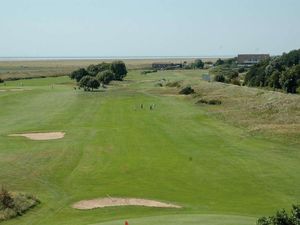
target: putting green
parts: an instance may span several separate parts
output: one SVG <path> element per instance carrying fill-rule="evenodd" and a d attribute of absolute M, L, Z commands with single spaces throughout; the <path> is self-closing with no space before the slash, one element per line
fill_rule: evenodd
<path fill-rule="evenodd" d="M 165 216 L 148 217 L 136 219 L 132 219 L 128 220 L 129 225 L 156 225 L 154 224 L 161 225 L 187 225 L 185 224 L 192 225 L 254 225 L 256 221 L 255 218 L 239 216 L 216 215 L 169 215 Z M 124 225 L 124 220 L 116 220 L 118 221 L 113 221 L 95 224 L 92 225 Z"/>

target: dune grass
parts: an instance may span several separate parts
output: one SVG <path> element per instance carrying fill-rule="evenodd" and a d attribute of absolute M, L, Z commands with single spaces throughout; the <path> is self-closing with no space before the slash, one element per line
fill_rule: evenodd
<path fill-rule="evenodd" d="M 0 92 L 0 184 L 4 184 L 9 190 L 31 193 L 37 196 L 42 203 L 24 216 L 9 221 L 2 224 L 44 224 L 73 225 L 96 224 L 106 222 L 110 225 L 120 223 L 108 222 L 136 218 L 137 224 L 146 224 L 150 221 L 160 221 L 163 225 L 174 224 L 174 214 L 178 214 L 184 224 L 201 224 L 207 220 L 207 224 L 253 224 L 258 216 L 272 213 L 279 208 L 288 207 L 300 199 L 300 163 L 299 146 L 285 138 L 272 138 L 263 134 L 250 134 L 246 128 L 234 126 L 212 115 L 213 108 L 205 108 L 195 105 L 192 97 L 178 96 L 176 88 L 158 87 L 154 86 L 160 79 L 173 80 L 182 80 L 193 85 L 211 85 L 198 80 L 199 71 L 167 71 L 144 76 L 140 75 L 140 71 L 130 72 L 125 82 L 117 82 L 105 90 L 97 92 L 85 92 L 73 89 L 74 83 L 67 77 L 36 79 L 22 81 L 22 91 L 13 91 Z M 163 201 L 181 205 L 183 209 L 158 209 L 139 207 L 116 207 L 84 211 L 72 209 L 70 205 L 81 200 L 108 196 L 119 197 L 136 197 Z M 48 141 L 34 141 L 19 137 L 7 137 L 10 134 L 35 131 L 41 132 L 60 131 L 67 133 L 63 139 Z M 11 89 L 20 88 L 20 81 L 13 81 L 0 89 Z M 202 214 L 225 215 L 229 216 L 227 220 L 220 216 L 206 217 Z M 149 111 L 150 104 L 156 104 L 155 110 Z M 183 215 L 194 214 L 191 218 Z M 140 104 L 144 104 L 144 109 L 140 109 Z"/>

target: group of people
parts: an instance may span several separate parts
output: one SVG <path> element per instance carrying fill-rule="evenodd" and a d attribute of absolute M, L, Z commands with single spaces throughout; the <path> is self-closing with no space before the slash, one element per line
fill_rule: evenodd
<path fill-rule="evenodd" d="M 156 107 L 156 105 L 155 104 L 151 104 L 149 107 L 150 111 L 154 110 Z M 144 104 L 140 104 L 140 109 L 144 109 L 144 107 L 145 109 Z M 135 107 L 135 109 L 136 109 L 136 108 Z"/>

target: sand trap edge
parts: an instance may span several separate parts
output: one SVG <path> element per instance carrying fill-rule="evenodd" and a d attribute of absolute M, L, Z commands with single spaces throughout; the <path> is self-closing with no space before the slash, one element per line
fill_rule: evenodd
<path fill-rule="evenodd" d="M 154 200 L 143 199 L 133 198 L 118 198 L 112 197 L 114 198 L 100 198 L 89 200 L 83 200 L 76 203 L 72 205 L 72 208 L 83 210 L 89 210 L 99 208 L 113 207 L 132 206 L 152 207 L 155 208 L 182 208 L 181 206 L 162 202 Z"/>
<path fill-rule="evenodd" d="M 7 135 L 10 137 L 23 137 L 27 138 L 31 140 L 40 140 L 38 141 L 45 140 L 53 140 L 60 139 L 64 138 L 65 134 L 65 132 L 45 132 L 41 133 L 35 132 L 31 132 L 33 133 L 28 133 L 14 134 Z"/>

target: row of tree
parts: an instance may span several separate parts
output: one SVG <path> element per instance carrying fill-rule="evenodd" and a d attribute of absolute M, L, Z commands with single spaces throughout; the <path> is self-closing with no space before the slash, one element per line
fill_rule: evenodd
<path fill-rule="evenodd" d="M 195 59 L 195 61 L 191 63 L 187 64 L 188 63 L 184 63 L 183 68 L 186 69 L 203 69 L 205 64 L 204 63 L 201 59 Z"/>
<path fill-rule="evenodd" d="M 122 81 L 127 74 L 127 69 L 125 63 L 122 61 L 115 61 L 111 63 L 106 63 L 104 62 L 100 64 L 94 65 L 90 65 L 85 69 L 86 68 L 81 68 L 72 72 L 70 75 L 70 78 L 76 80 L 79 86 L 80 87 L 84 88 L 85 91 L 88 91 L 96 89 L 100 87 L 100 85 L 108 85 L 111 81 L 115 80 Z"/>
<path fill-rule="evenodd" d="M 294 50 L 286 54 L 285 52 L 282 56 L 277 57 L 273 57 L 267 60 L 262 61 L 252 67 L 247 73 L 245 77 L 245 84 L 249 86 L 270 87 L 276 89 L 282 89 L 288 93 L 295 93 L 300 91 L 300 49 L 298 50 Z"/>

